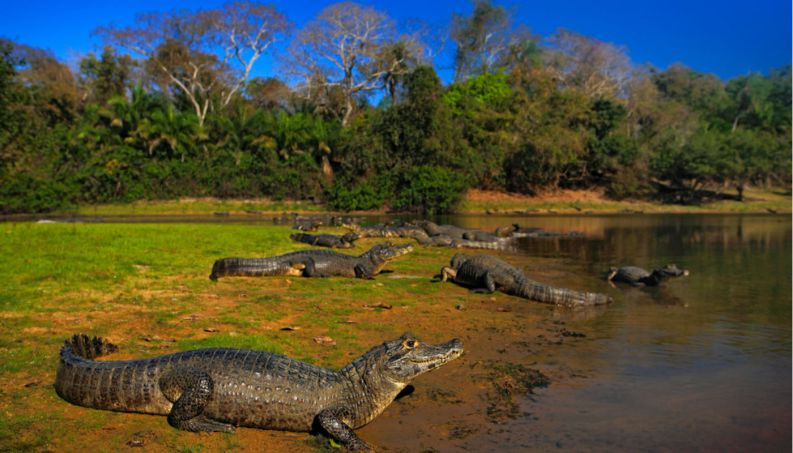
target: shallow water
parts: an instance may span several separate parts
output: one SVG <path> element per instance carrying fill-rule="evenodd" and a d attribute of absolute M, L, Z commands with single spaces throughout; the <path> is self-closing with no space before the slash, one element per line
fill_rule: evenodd
<path fill-rule="evenodd" d="M 671 280 L 659 288 L 645 289 L 622 287 L 607 290 L 616 300 L 607 310 L 584 321 L 562 314 L 571 329 L 587 333 L 587 341 L 558 350 L 555 359 L 561 363 L 586 364 L 587 377 L 543 389 L 539 396 L 523 402 L 522 408 L 533 416 L 520 417 L 504 426 L 501 435 L 484 435 L 467 439 L 467 447 L 545 450 L 558 448 L 576 451 L 791 451 L 791 223 L 789 217 L 771 216 L 683 216 L 550 217 L 519 219 L 521 224 L 559 231 L 583 231 L 585 238 L 523 240 L 517 253 L 561 262 L 567 270 L 591 276 L 613 265 L 635 265 L 650 269 L 670 262 L 691 271 L 690 277 Z M 517 220 L 489 218 L 451 218 L 457 224 L 489 228 Z M 572 287 L 581 286 L 574 277 L 561 276 Z"/>

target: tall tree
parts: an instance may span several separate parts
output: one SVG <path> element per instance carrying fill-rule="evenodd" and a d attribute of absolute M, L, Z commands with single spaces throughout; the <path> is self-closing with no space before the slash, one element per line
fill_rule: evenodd
<path fill-rule="evenodd" d="M 357 97 L 368 95 L 391 85 L 395 79 L 409 70 L 409 62 L 421 56 L 420 43 L 410 36 L 399 36 L 392 20 L 383 12 L 351 2 L 344 2 L 331 5 L 321 11 L 317 17 L 300 31 L 290 50 L 290 55 L 286 64 L 298 78 L 301 89 L 306 94 L 315 96 L 319 93 L 332 93 L 337 89 L 343 98 L 342 124 L 346 127 L 355 108 Z"/>
<path fill-rule="evenodd" d="M 566 30 L 561 29 L 551 37 L 549 50 L 546 54 L 548 66 L 555 70 L 555 75 L 564 87 L 577 89 L 590 98 L 608 97 L 624 97 L 627 93 L 626 88 L 632 72 L 630 61 L 622 47 L 600 41 L 590 37 Z"/>
<path fill-rule="evenodd" d="M 118 55 L 111 46 L 106 46 L 103 50 L 101 55 L 98 59 L 92 52 L 80 61 L 81 84 L 86 92 L 84 97 L 93 102 L 103 104 L 115 96 L 124 95 L 132 77 L 133 61 L 128 55 Z"/>
<path fill-rule="evenodd" d="M 457 46 L 454 59 L 455 81 L 460 81 L 468 76 L 477 75 L 508 67 L 515 63 L 533 61 L 539 50 L 534 39 L 525 27 L 512 28 L 510 13 L 502 6 L 496 6 L 489 0 L 474 0 L 474 10 L 470 16 L 452 15 L 451 37 Z"/>
<path fill-rule="evenodd" d="M 273 43 L 283 37 L 290 25 L 284 15 L 271 6 L 249 1 L 238 1 L 225 4 L 222 8 L 195 12 L 181 11 L 138 14 L 134 26 L 119 28 L 114 26 L 100 27 L 95 31 L 109 43 L 131 51 L 148 60 L 148 66 L 154 75 L 162 78 L 190 102 L 202 126 L 207 114 L 216 102 L 213 97 L 218 97 L 217 107 L 225 107 L 246 81 L 254 64 Z"/>

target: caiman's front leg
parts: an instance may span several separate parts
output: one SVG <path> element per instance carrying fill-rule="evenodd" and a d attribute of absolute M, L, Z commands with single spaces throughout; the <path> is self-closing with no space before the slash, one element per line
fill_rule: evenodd
<path fill-rule="evenodd" d="M 450 267 L 443 267 L 441 270 L 441 281 L 444 282 L 451 278 L 453 281 L 456 276 L 456 270 Z"/>
<path fill-rule="evenodd" d="M 617 269 L 611 268 L 613 269 L 610 269 L 609 273 L 606 278 L 607 281 L 611 287 L 616 288 L 617 286 L 615 285 L 613 280 L 618 273 Z"/>
<path fill-rule="evenodd" d="M 363 265 L 359 263 L 354 266 L 354 272 L 356 278 L 365 279 L 374 279 L 374 276 L 372 270 Z"/>
<path fill-rule="evenodd" d="M 211 377 L 205 372 L 189 366 L 179 366 L 166 374 L 159 380 L 159 387 L 168 400 L 174 403 L 168 417 L 168 423 L 179 429 L 195 432 L 233 432 L 235 428 L 231 425 L 212 420 L 203 415 L 204 408 L 212 396 L 213 390 L 213 383 Z"/>
<path fill-rule="evenodd" d="M 342 421 L 340 417 L 333 410 L 323 410 L 316 416 L 316 420 L 320 427 L 330 435 L 335 440 L 345 445 L 348 449 L 352 450 L 375 451 L 372 447 L 358 437 L 350 427 Z"/>

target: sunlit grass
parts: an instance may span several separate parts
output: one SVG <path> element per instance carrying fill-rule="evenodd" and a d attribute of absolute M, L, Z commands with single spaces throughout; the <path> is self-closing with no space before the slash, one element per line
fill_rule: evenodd
<path fill-rule="evenodd" d="M 132 435 L 141 431 L 139 419 L 118 418 L 119 414 L 79 409 L 62 402 L 52 390 L 59 350 L 65 339 L 76 333 L 104 336 L 119 345 L 119 351 L 108 359 L 142 358 L 203 347 L 236 347 L 272 351 L 324 367 L 338 368 L 386 337 L 402 333 L 398 325 L 366 321 L 367 316 L 383 316 L 412 305 L 415 292 L 437 291 L 428 278 L 449 258 L 449 250 L 421 248 L 388 264 L 389 271 L 372 280 L 338 278 L 306 279 L 298 277 L 226 278 L 214 283 L 207 278 L 214 260 L 228 256 L 264 257 L 311 247 L 288 240 L 290 227 L 258 224 L 178 224 L 0 223 L 0 265 L 5 271 L 5 282 L 0 287 L 0 409 L 0 451 L 72 450 L 86 442 L 86 436 L 105 435 L 101 442 L 109 451 L 125 448 Z M 149 441 L 178 451 L 196 445 L 189 434 L 171 430 L 163 419 L 141 417 L 154 435 Z M 218 450 L 239 441 L 220 436 L 211 438 L 205 449 Z M 381 240 L 367 238 L 343 253 L 359 254 Z M 312 340 L 319 336 L 331 336 L 337 345 L 324 347 Z M 382 302 L 394 306 L 392 311 L 365 306 Z M 125 425 L 120 431 L 104 431 L 120 423 Z"/>

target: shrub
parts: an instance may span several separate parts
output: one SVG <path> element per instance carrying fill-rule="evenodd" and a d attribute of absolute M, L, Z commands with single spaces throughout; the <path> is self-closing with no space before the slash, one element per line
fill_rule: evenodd
<path fill-rule="evenodd" d="M 74 189 L 61 182 L 39 179 L 26 174 L 20 174 L 15 176 L 4 178 L 4 182 L 0 187 L 0 213 L 32 213 L 47 212 L 72 206 L 71 199 L 74 194 Z"/>
<path fill-rule="evenodd" d="M 413 211 L 431 215 L 449 212 L 457 205 L 467 184 L 462 176 L 446 168 L 434 166 L 419 166 L 408 171 L 399 178 L 396 194 L 392 204 L 393 209 L 399 211 Z"/>
<path fill-rule="evenodd" d="M 390 193 L 390 184 L 387 183 L 386 178 L 378 178 L 374 181 L 368 181 L 355 185 L 349 189 L 347 184 L 337 182 L 326 191 L 326 202 L 331 208 L 345 211 L 378 209 L 383 206 Z"/>

